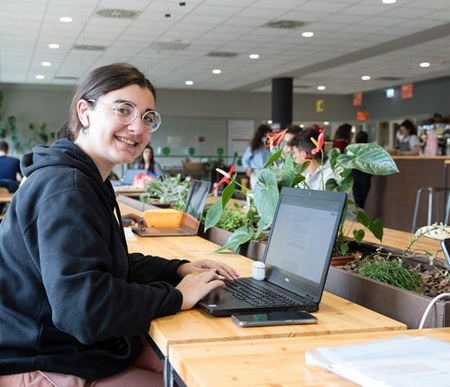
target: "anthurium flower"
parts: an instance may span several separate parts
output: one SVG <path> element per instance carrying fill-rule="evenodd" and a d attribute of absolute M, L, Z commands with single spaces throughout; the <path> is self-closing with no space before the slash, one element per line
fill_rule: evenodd
<path fill-rule="evenodd" d="M 219 168 L 215 168 L 217 169 L 215 170 L 224 176 L 212 189 L 212 193 L 213 192 L 220 187 L 223 183 L 230 184 L 231 180 L 233 174 L 236 169 L 235 165 L 231 166 L 229 171 L 227 172 Z"/>
<path fill-rule="evenodd" d="M 317 142 L 312 138 L 311 139 L 316 146 L 317 147 L 310 151 L 314 155 L 321 151 L 322 147 L 323 147 L 325 138 L 324 131 L 322 130 L 320 130 L 320 134 L 319 134 Z"/>
<path fill-rule="evenodd" d="M 288 129 L 284 129 L 286 130 L 278 131 L 267 134 L 266 138 L 265 147 L 269 147 L 271 151 L 275 146 L 279 146 L 282 142 Z"/>

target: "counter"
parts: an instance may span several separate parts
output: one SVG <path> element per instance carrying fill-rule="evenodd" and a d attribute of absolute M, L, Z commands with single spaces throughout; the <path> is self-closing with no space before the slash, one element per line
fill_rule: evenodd
<path fill-rule="evenodd" d="M 395 229 L 410 232 L 412 228 L 414 210 L 418 188 L 431 187 L 438 189 L 435 197 L 437 201 L 433 200 L 433 214 L 432 223 L 444 220 L 444 162 L 450 158 L 446 156 L 427 157 L 423 156 L 392 156 L 400 172 L 389 176 L 373 176 L 365 210 L 369 217 L 382 219 L 384 226 Z M 424 192 L 421 197 L 416 227 L 420 227 L 427 224 L 427 209 L 428 193 Z"/>

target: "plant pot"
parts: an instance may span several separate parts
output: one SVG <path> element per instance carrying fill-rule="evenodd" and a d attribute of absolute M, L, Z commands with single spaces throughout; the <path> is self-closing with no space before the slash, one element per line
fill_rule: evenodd
<path fill-rule="evenodd" d="M 331 265 L 334 266 L 343 266 L 357 258 L 359 254 L 354 252 L 352 252 L 350 253 L 345 255 L 339 256 L 333 256 L 331 260 Z"/>

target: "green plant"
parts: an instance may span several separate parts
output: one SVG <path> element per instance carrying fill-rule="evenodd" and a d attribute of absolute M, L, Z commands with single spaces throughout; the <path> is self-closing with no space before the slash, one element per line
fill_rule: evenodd
<path fill-rule="evenodd" d="M 359 273 L 364 276 L 411 291 L 416 291 L 420 284 L 420 276 L 416 273 L 410 271 L 405 267 L 401 258 L 393 259 L 388 259 L 382 256 L 377 256 L 377 259 L 371 260 L 364 260 L 360 268 Z"/>
<path fill-rule="evenodd" d="M 175 176 L 166 176 L 161 178 L 150 180 L 147 184 L 145 193 L 140 195 L 140 200 L 147 203 L 157 200 L 162 204 L 170 203 L 174 207 L 183 211 L 188 194 L 190 179 L 189 177 L 183 180 L 179 174 Z"/>
<path fill-rule="evenodd" d="M 238 229 L 247 225 L 248 223 L 248 219 L 246 215 L 239 209 L 225 208 L 222 213 L 222 215 L 216 226 L 227 231 L 233 232 Z"/>
<path fill-rule="evenodd" d="M 302 165 L 295 163 L 291 156 L 283 154 L 283 138 L 285 130 L 276 134 L 272 139 L 272 155 L 261 171 L 253 191 L 249 190 L 236 182 L 233 166 L 228 173 L 222 171 L 225 177 L 218 184 L 225 182 L 229 185 L 222 191 L 222 199 L 211 207 L 207 213 L 205 221 L 205 230 L 217 224 L 223 211 L 231 197 L 237 192 L 244 194 L 248 200 L 248 209 L 247 216 L 249 220 L 248 224 L 235 231 L 224 246 L 216 251 L 228 249 L 235 251 L 244 243 L 250 240 L 259 238 L 261 234 L 269 229 L 271 225 L 279 197 L 279 193 L 282 187 L 297 187 L 304 179 L 302 172 L 308 167 L 308 161 Z M 336 177 L 323 182 L 323 188 L 329 191 L 337 191 L 351 194 L 353 185 L 352 169 L 357 169 L 363 172 L 375 175 L 387 175 L 398 172 L 397 166 L 390 155 L 380 146 L 376 144 L 353 144 L 348 146 L 345 153 L 341 154 L 338 149 L 333 149 L 330 156 L 330 165 Z M 382 240 L 383 229 L 381 220 L 370 220 L 363 210 L 357 208 L 352 215 L 355 219 L 370 230 L 377 239 Z M 337 252 L 344 255 L 348 249 L 348 240 L 345 236 L 342 222 L 336 245 Z M 312 140 L 316 145 L 314 151 L 323 153 L 324 136 L 322 131 L 318 141 Z M 353 231 L 353 236 L 359 243 L 364 237 L 366 233 L 362 229 Z M 353 201 L 347 200 L 347 208 L 354 205 Z"/>

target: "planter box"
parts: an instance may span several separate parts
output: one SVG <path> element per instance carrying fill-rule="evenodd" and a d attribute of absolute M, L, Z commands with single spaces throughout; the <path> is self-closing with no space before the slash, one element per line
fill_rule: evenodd
<path fill-rule="evenodd" d="M 325 290 L 360 305 L 405 324 L 411 329 L 418 328 L 423 315 L 432 298 L 409 291 L 362 276 L 335 266 L 330 266 L 326 283 Z M 440 300 L 434 304 L 427 317 L 424 327 L 443 327 L 450 326 L 450 301 Z M 253 242 L 240 248 L 239 253 L 255 260 L 262 260 L 265 247 L 265 242 L 250 241 Z M 206 231 L 202 236 L 220 245 L 224 244 L 232 233 L 221 229 L 214 227 Z M 414 257 L 406 259 L 407 263 L 413 265 L 420 264 L 426 268 L 430 268 L 427 257 Z M 380 245 L 364 243 L 361 250 L 365 254 L 375 251 Z M 387 249 L 394 254 L 399 253 L 399 250 Z"/>
<path fill-rule="evenodd" d="M 342 269 L 338 267 L 331 266 L 328 275 L 326 283 L 325 290 L 393 319 L 404 323 L 411 329 L 418 328 L 424 312 L 432 298 L 409 291 L 404 290 L 394 286 L 376 281 L 368 278 Z M 440 300 L 434 304 L 427 317 L 424 327 L 443 327 L 450 326 L 450 301 Z"/>
<path fill-rule="evenodd" d="M 262 261 L 266 245 L 264 242 L 255 241 L 251 240 L 239 248 L 238 253 L 251 259 L 258 261 Z M 227 231 L 217 227 L 213 227 L 209 229 L 205 232 L 203 229 L 203 225 L 201 225 L 199 232 L 199 236 L 204 238 L 219 245 L 224 245 L 232 234 L 230 231 Z"/>
<path fill-rule="evenodd" d="M 156 205 L 155 203 L 151 204 L 149 203 L 145 203 L 139 200 L 139 196 L 133 196 L 119 195 L 117 199 L 118 201 L 135 209 L 142 212 L 146 210 L 153 210 L 159 208 L 168 208 L 171 206 L 167 204 L 162 204 Z"/>

